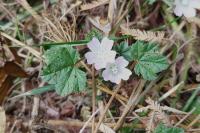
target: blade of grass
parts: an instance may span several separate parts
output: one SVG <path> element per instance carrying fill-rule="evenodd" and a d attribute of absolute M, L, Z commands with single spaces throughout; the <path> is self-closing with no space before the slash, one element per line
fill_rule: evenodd
<path fill-rule="evenodd" d="M 48 91 L 54 90 L 54 85 L 47 85 L 47 86 L 36 88 L 38 89 L 34 89 L 30 91 L 24 93 L 13 97 L 8 100 L 10 100 L 21 97 L 26 96 L 38 95 L 44 93 Z"/>
<path fill-rule="evenodd" d="M 198 93 L 200 90 L 200 86 L 198 86 L 192 94 L 186 103 L 182 110 L 184 111 L 188 111 L 188 109 L 191 104 L 194 100 L 198 94 Z"/>
<path fill-rule="evenodd" d="M 60 43 L 54 42 L 45 43 L 38 45 L 34 45 L 37 46 L 44 46 L 42 47 L 47 46 L 62 45 L 77 46 L 85 45 L 91 40 L 77 40 L 79 41 L 65 42 L 58 42 Z M 125 35 L 124 36 L 118 37 L 110 37 L 111 40 L 117 41 L 126 39 L 132 36 Z"/>

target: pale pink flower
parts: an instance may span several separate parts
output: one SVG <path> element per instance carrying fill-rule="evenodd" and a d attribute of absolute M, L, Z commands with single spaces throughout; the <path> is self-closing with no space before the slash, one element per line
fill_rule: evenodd
<path fill-rule="evenodd" d="M 196 15 L 196 9 L 200 9 L 200 0 L 175 0 L 175 7 L 174 12 L 176 16 L 180 16 L 181 17 L 183 15 L 188 18 L 191 17 L 195 17 Z"/>
<path fill-rule="evenodd" d="M 129 62 L 126 60 L 121 56 L 122 57 L 118 57 L 115 61 L 114 63 L 108 63 L 105 70 L 103 71 L 102 75 L 105 81 L 108 81 L 109 80 L 114 83 L 119 84 L 121 81 L 121 79 L 126 80 L 128 80 L 130 76 L 133 73 L 128 69 L 125 67 L 127 66 Z"/>
<path fill-rule="evenodd" d="M 111 63 L 114 62 L 116 54 L 116 52 L 112 50 L 111 51 L 114 42 L 112 41 L 114 40 L 110 40 L 106 37 L 104 37 L 101 42 L 101 44 L 97 38 L 93 38 L 88 44 L 88 46 L 87 44 L 88 48 L 92 51 L 86 53 L 85 56 L 87 60 L 87 63 L 90 64 L 94 64 L 95 68 L 98 70 L 104 68 L 105 68 L 107 63 Z"/>

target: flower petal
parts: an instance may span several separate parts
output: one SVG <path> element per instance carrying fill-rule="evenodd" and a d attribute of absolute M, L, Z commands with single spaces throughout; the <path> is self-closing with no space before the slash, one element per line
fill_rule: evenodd
<path fill-rule="evenodd" d="M 129 62 L 128 61 L 124 59 L 125 58 L 121 56 L 117 58 L 115 62 L 116 62 L 117 66 L 121 67 L 125 67 L 128 66 Z"/>
<path fill-rule="evenodd" d="M 116 51 L 110 51 L 110 52 L 103 56 L 105 56 L 104 62 L 105 60 L 106 64 L 108 63 L 112 63 L 115 62 Z"/>
<path fill-rule="evenodd" d="M 181 4 L 181 0 L 175 0 L 174 4 L 175 2 L 175 5 L 180 5 Z"/>
<path fill-rule="evenodd" d="M 94 37 L 88 44 L 89 45 L 87 45 L 90 50 L 94 52 L 99 50 L 100 48 L 100 43 L 98 39 Z"/>
<path fill-rule="evenodd" d="M 122 70 L 120 74 L 120 77 L 124 80 L 128 80 L 130 76 L 132 73 L 129 69 L 125 68 L 123 69 Z"/>
<path fill-rule="evenodd" d="M 197 16 L 196 15 L 196 9 L 192 8 L 193 7 L 188 7 L 187 10 L 183 10 L 183 12 L 184 16 L 188 18 L 193 17 Z"/>
<path fill-rule="evenodd" d="M 95 62 L 94 66 L 95 64 L 95 69 L 98 70 L 99 70 L 106 67 L 106 62 L 104 60 L 100 60 L 96 58 Z"/>
<path fill-rule="evenodd" d="M 106 50 L 111 50 L 114 42 L 112 41 L 114 40 L 111 40 L 106 37 L 104 37 L 101 43 L 101 44 L 105 51 Z"/>
<path fill-rule="evenodd" d="M 195 9 L 200 9 L 200 1 L 198 0 L 190 0 L 190 7 L 197 8 Z"/>
<path fill-rule="evenodd" d="M 86 60 L 87 58 L 87 63 L 90 64 L 96 63 L 95 62 L 95 56 L 93 52 L 88 52 L 85 54 Z"/>
<path fill-rule="evenodd" d="M 118 84 L 121 82 L 121 78 L 118 76 L 112 76 L 110 79 L 111 82 Z"/>
<path fill-rule="evenodd" d="M 174 10 L 174 14 L 177 16 L 181 17 L 183 14 L 183 7 L 179 5 L 176 5 L 176 6 Z"/>
<path fill-rule="evenodd" d="M 106 82 L 107 81 L 110 79 L 110 74 L 108 70 L 107 69 L 102 72 L 102 76 Z"/>

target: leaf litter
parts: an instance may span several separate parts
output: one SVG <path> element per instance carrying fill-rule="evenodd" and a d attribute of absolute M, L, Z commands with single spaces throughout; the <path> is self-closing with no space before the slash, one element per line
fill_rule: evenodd
<path fill-rule="evenodd" d="M 173 1 L 143 0 L 118 1 L 114 0 L 81 1 L 65 0 L 56 1 L 52 0 L 45 0 L 44 2 L 29 0 L 31 1 L 22 0 L 15 2 L 2 0 L 1 4 L 0 15 L 1 42 L 0 49 L 0 100 L 1 106 L 5 109 L 0 111 L 1 119 L 0 125 L 5 132 L 63 132 L 78 133 L 85 125 L 84 132 L 98 132 L 94 125 L 99 125 L 99 132 L 120 132 L 124 133 L 131 132 L 172 132 L 176 133 L 191 132 L 199 132 L 199 85 L 199 44 L 199 16 L 198 11 L 194 18 L 176 17 L 173 13 Z M 91 65 L 88 65 L 83 57 L 88 50 L 86 45 L 94 36 L 100 40 L 105 36 L 109 36 L 109 38 L 116 38 L 113 49 L 117 52 L 117 56 L 122 56 L 131 63 L 127 66 L 133 73 L 128 81 L 123 81 L 117 88 L 115 84 L 109 82 L 105 82 L 101 76 L 101 71 L 94 71 Z M 40 93 L 37 88 L 48 86 L 52 84 L 52 88 Z M 52 44 L 42 47 L 38 47 L 47 43 Z M 36 113 L 36 117 L 30 117 L 32 113 Z M 37 105 L 34 99 L 39 100 Z M 65 45 L 59 46 L 58 42 Z M 71 43 L 74 46 L 66 46 Z M 178 58 L 183 54 L 184 58 Z M 96 110 L 100 111 L 94 115 Z M 118 92 L 114 91 L 119 87 Z"/>

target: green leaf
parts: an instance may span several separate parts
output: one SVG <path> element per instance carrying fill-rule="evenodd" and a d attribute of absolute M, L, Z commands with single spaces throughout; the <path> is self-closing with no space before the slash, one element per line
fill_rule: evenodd
<path fill-rule="evenodd" d="M 134 70 L 137 75 L 142 75 L 144 79 L 148 80 L 152 80 L 156 79 L 157 75 L 157 73 L 163 71 L 161 70 L 165 70 L 168 66 L 168 63 L 166 57 L 165 57 L 158 52 L 158 48 L 155 44 L 151 43 L 145 43 L 141 41 L 137 41 L 136 43 L 132 45 L 131 50 L 133 58 L 133 59 L 136 63 Z"/>
<path fill-rule="evenodd" d="M 64 96 L 74 92 L 79 92 L 85 89 L 86 87 L 86 73 L 81 70 L 77 68 L 76 67 L 75 65 L 79 58 L 79 54 L 78 53 L 74 48 L 70 47 L 66 47 L 62 46 L 63 47 L 53 47 L 44 53 L 46 61 L 47 64 L 43 71 L 43 77 L 42 75 L 43 80 L 48 82 L 50 84 L 54 84 L 56 92 L 62 96 Z"/>
<path fill-rule="evenodd" d="M 62 96 L 64 96 L 71 93 L 75 92 L 79 92 L 84 90 L 86 85 L 86 76 L 85 72 L 82 71 L 75 67 L 69 67 L 62 69 L 62 70 L 55 73 L 50 74 L 47 76 L 46 76 L 42 78 L 50 84 L 55 84 L 56 92 Z"/>
<path fill-rule="evenodd" d="M 87 34 L 85 39 L 88 40 L 92 40 L 93 37 L 95 37 L 99 40 L 102 40 L 103 36 L 103 34 L 97 30 L 95 29 L 93 29 Z"/>
<path fill-rule="evenodd" d="M 131 48 L 132 47 L 128 46 L 128 43 L 124 41 L 122 42 L 118 45 L 114 46 L 114 50 L 121 56 L 122 56 L 129 61 L 132 61 L 133 59 L 131 52 Z"/>
<path fill-rule="evenodd" d="M 79 57 L 78 53 L 71 47 L 57 46 L 58 47 L 53 47 L 45 52 L 44 57 L 45 55 L 45 61 L 47 65 L 44 69 L 43 71 L 43 75 L 48 75 L 46 74 L 54 73 L 54 72 L 62 70 L 62 69 L 67 67 L 72 66 L 78 61 Z"/>
<path fill-rule="evenodd" d="M 164 126 L 166 125 L 160 124 L 156 127 L 156 128 L 154 132 L 155 133 L 184 133 L 184 131 L 182 128 L 170 127 L 172 128 L 168 127 Z"/>

